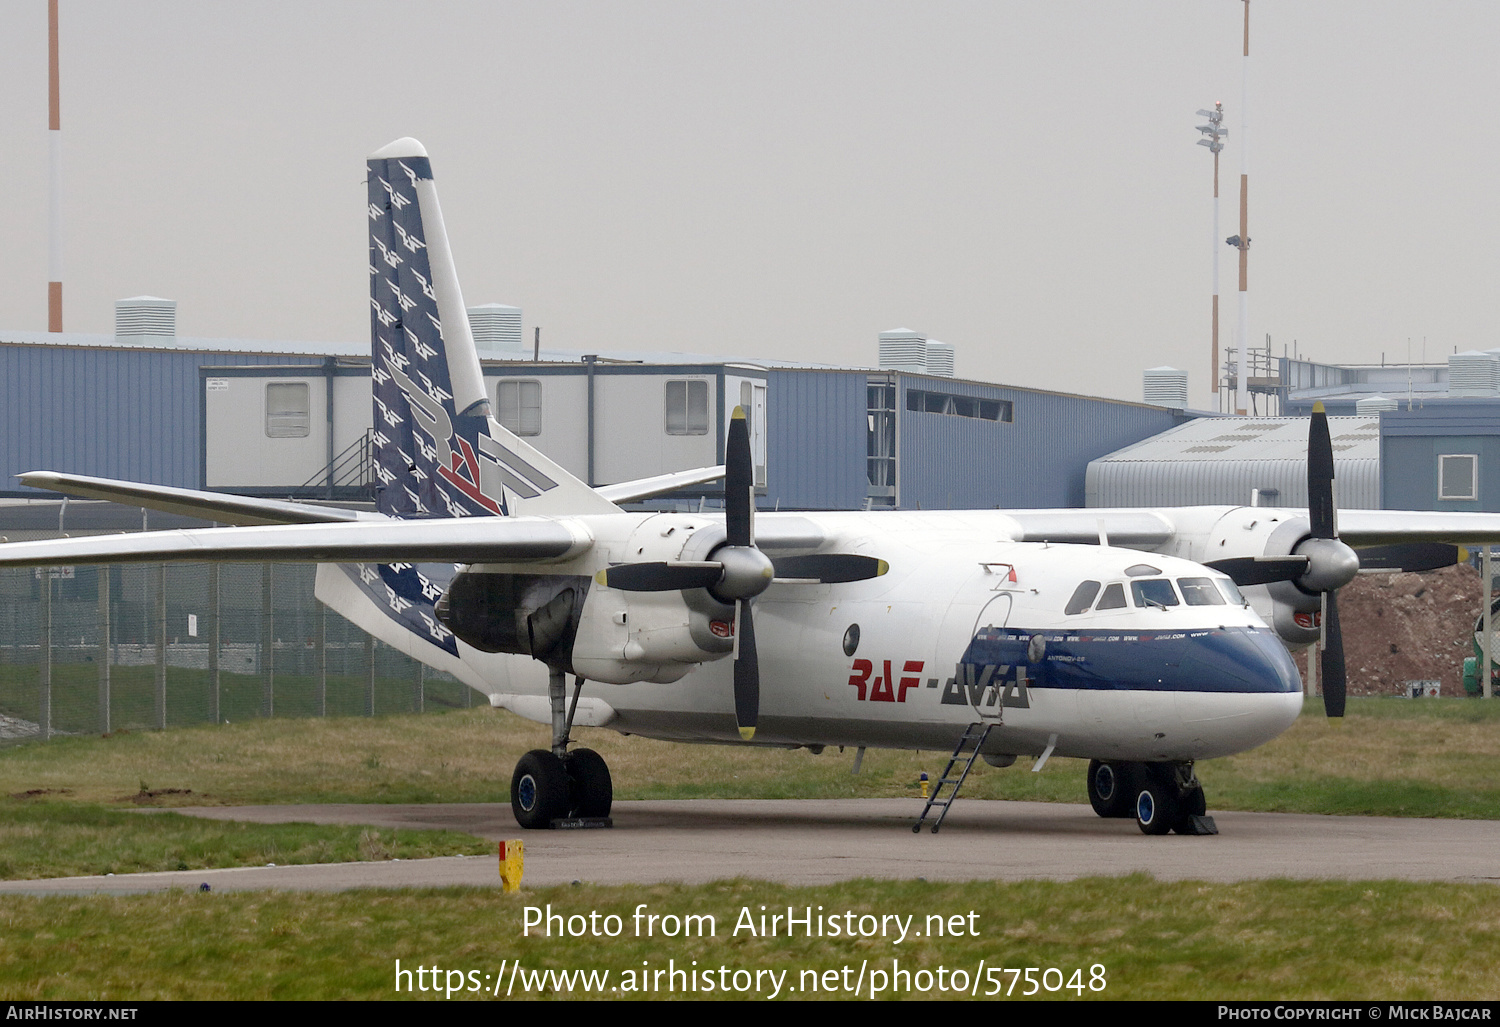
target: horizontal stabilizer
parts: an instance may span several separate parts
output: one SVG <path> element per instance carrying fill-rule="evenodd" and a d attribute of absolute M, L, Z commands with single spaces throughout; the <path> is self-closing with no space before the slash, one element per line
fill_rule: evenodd
<path fill-rule="evenodd" d="M 624 503 L 651 497 L 675 490 L 724 478 L 725 470 L 723 464 L 674 472 L 637 480 L 596 487 L 595 491 L 613 503 Z"/>
<path fill-rule="evenodd" d="M 18 476 L 24 485 L 86 499 L 102 500 L 233 525 L 307 524 L 349 522 L 373 515 L 332 507 L 315 506 L 281 500 L 263 499 L 47 471 L 33 471 Z"/>
<path fill-rule="evenodd" d="M 578 523 L 548 518 L 386 520 L 351 523 L 196 529 L 118 534 L 0 544 L 0 566 L 34 566 L 150 562 L 224 562 L 457 563 L 549 561 L 577 555 L 592 545 L 592 536 Z"/>

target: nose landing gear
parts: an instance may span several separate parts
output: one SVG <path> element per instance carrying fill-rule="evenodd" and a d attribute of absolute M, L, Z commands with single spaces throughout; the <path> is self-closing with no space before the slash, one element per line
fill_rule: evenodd
<path fill-rule="evenodd" d="M 1206 815 L 1206 798 L 1191 763 L 1142 763 L 1093 760 L 1088 769 L 1088 792 L 1091 805 L 1099 816 L 1109 818 L 1135 818 L 1141 831 L 1149 835 L 1163 835 L 1175 830 L 1178 834 L 1207 835 L 1219 833 L 1212 818 Z"/>

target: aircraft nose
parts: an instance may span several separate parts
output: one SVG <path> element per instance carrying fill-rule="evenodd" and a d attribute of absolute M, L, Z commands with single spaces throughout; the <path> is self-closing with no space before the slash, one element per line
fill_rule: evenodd
<path fill-rule="evenodd" d="M 1267 628 L 1249 627 L 1230 627 L 1207 633 L 1198 640 L 1194 655 L 1193 690 L 1248 693 L 1299 693 L 1302 689 L 1300 675 L 1289 653 L 1274 632 Z"/>
<path fill-rule="evenodd" d="M 1272 630 L 1261 627 L 1222 628 L 1200 639 L 1192 688 L 1177 692 L 1177 708 L 1182 726 L 1194 740 L 1195 758 L 1209 758 L 1249 750 L 1278 736 L 1295 722 L 1302 708 L 1301 680 L 1293 659 Z"/>

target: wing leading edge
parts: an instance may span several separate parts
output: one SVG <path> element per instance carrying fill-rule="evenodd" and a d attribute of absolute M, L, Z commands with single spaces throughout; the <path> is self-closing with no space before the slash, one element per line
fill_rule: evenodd
<path fill-rule="evenodd" d="M 516 517 L 448 520 L 385 520 L 350 523 L 195 529 L 106 535 L 0 544 L 0 566 L 43 566 L 100 563 L 166 562 L 175 561 L 210 562 L 478 563 L 565 560 L 592 547 L 592 534 L 579 522 L 565 519 Z"/>

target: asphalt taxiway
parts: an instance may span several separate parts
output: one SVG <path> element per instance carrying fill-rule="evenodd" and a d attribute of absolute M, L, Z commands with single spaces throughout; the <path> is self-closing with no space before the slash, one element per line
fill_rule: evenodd
<path fill-rule="evenodd" d="M 505 804 L 384 805 L 366 804 L 188 808 L 175 812 L 216 819 L 454 829 L 492 840 L 524 838 L 526 885 L 535 887 L 580 881 L 603 884 L 693 883 L 736 877 L 812 885 L 863 877 L 944 880 L 1068 879 L 1142 872 L 1163 880 L 1235 881 L 1278 878 L 1397 879 L 1465 883 L 1500 882 L 1500 822 L 1214 811 L 1220 835 L 1204 837 L 1144 837 L 1132 820 L 1101 820 L 1087 806 L 980 800 L 958 802 L 938 835 L 909 828 L 922 805 L 914 799 L 855 799 L 847 800 L 703 800 L 616 802 L 613 829 L 521 832 Z M 245 868 L 0 882 L 0 893 L 134 893 L 209 885 L 213 890 L 338 890 L 363 887 L 499 886 L 497 858 L 493 855 L 420 860 Z"/>

